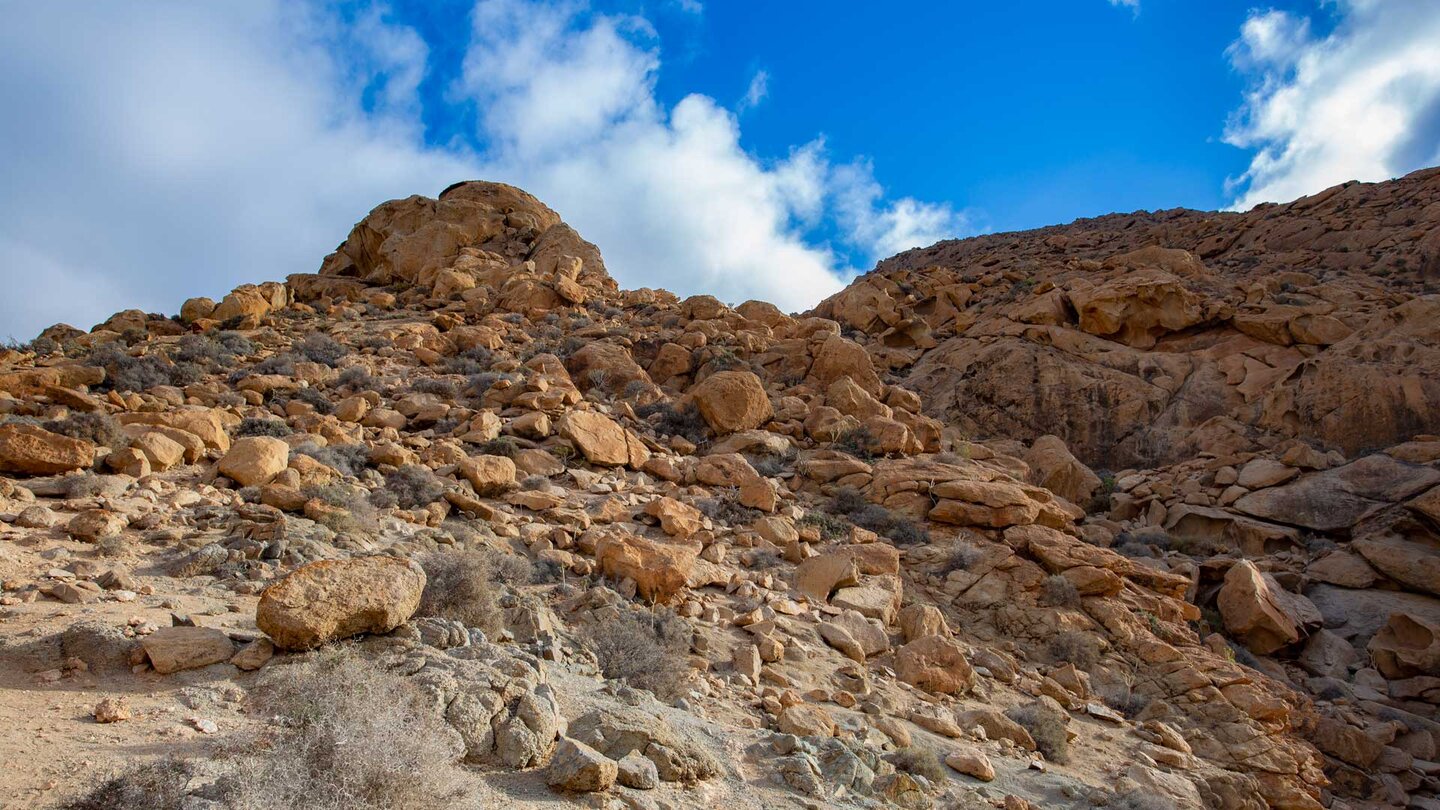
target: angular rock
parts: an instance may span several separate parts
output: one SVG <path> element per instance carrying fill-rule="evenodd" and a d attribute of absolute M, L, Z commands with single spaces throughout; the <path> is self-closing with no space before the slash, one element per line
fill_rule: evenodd
<path fill-rule="evenodd" d="M 388 557 L 370 557 L 344 560 L 326 560 L 303 565 L 261 593 L 255 621 L 280 649 L 293 650 L 311 649 L 328 642 L 363 633 L 386 633 L 404 623 L 417 609 L 426 581 L 424 571 L 414 562 Z"/>
<path fill-rule="evenodd" d="M 202 667 L 231 660 L 235 653 L 235 647 L 226 634 L 218 629 L 199 627 L 175 626 L 161 628 L 142 639 L 141 644 L 151 664 L 158 673 L 165 674 Z"/>

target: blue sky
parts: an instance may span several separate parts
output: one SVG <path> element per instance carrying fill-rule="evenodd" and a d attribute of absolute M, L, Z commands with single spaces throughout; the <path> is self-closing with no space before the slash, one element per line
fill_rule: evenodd
<path fill-rule="evenodd" d="M 684 0 L 252 0 L 108 2 L 11 5 L 0 41 L 0 155 L 0 284 L 0 336 L 27 337 L 57 320 L 86 328 L 125 307 L 173 313 L 189 295 L 221 296 L 236 284 L 313 271 L 355 222 L 383 199 L 436 192 L 460 178 L 502 179 L 533 191 L 599 246 L 621 285 L 771 300 L 792 311 L 811 306 L 883 257 L 940 239 L 1047 225 L 1110 212 L 1177 207 L 1212 209 L 1288 200 L 1351 179 L 1379 181 L 1440 161 L 1440 4 L 1407 0 L 1283 0 L 1274 3 L 1174 0 L 1033 0 L 1008 3 Z"/>

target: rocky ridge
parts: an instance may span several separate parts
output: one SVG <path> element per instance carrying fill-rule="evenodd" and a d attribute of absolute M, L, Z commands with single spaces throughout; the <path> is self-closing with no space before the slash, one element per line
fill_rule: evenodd
<path fill-rule="evenodd" d="M 596 249 L 528 193 L 478 181 L 376 207 L 316 272 L 187 302 L 176 319 L 125 310 L 87 332 L 60 325 L 0 357 L 0 572 L 10 688 L 96 703 L 84 722 L 35 734 L 55 760 L 10 774 L 8 788 L 27 805 L 70 802 L 94 786 L 61 769 L 80 752 L 119 770 L 117 750 L 81 744 L 92 717 L 130 744 L 161 739 L 182 752 L 247 733 L 281 746 L 308 731 L 264 714 L 269 697 L 345 650 L 414 702 L 459 800 L 538 806 L 562 798 L 613 807 L 713 806 L 743 800 L 768 806 L 1312 808 L 1435 807 L 1440 614 L 1434 564 L 1440 508 L 1440 438 L 1435 438 L 1433 276 L 1440 173 L 1350 187 L 1244 215 L 1161 212 L 939 245 L 889 260 L 808 314 L 616 286 Z M 181 782 L 185 806 L 253 806 L 217 772 Z M 24 718 L 27 699 L 0 708 Z"/>

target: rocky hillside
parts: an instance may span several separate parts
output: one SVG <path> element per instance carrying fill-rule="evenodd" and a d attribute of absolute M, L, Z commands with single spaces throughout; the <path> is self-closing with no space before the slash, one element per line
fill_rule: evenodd
<path fill-rule="evenodd" d="M 1440 169 L 1430 169 L 1387 184 L 1346 184 L 1283 206 L 1265 205 L 1244 214 L 1179 210 L 1102 217 L 1039 230 L 946 242 L 891 258 L 816 309 L 814 314 L 834 319 L 865 344 L 893 381 L 923 395 L 929 413 L 975 437 L 1029 440 L 1057 434 L 1088 464 L 1112 468 L 1174 462 L 1207 450 L 1253 451 L 1292 438 L 1353 455 L 1377 450 L 1440 428 L 1440 301 L 1432 295 L 1440 290 Z"/>
<path fill-rule="evenodd" d="M 618 289 L 594 247 L 539 201 L 511 186 L 474 182 L 376 207 L 316 272 L 186 302 L 177 318 L 125 310 L 87 332 L 62 325 L 0 355 L 0 664 L 1 807 L 148 808 L 597 806 L 602 807 L 1209 808 L 1440 807 L 1435 706 L 1440 699 L 1440 438 L 1435 437 L 1437 298 L 1422 295 L 1436 264 L 1439 173 L 1377 186 L 1352 186 L 1252 214 L 1141 214 L 941 245 L 893 258 L 805 317 L 766 304 Z"/>

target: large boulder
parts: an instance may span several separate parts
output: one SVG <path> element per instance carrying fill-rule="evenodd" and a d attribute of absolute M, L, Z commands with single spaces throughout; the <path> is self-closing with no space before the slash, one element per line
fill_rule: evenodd
<path fill-rule="evenodd" d="M 238 439 L 220 460 L 217 468 L 219 473 L 233 480 L 242 486 L 259 486 L 268 483 L 288 467 L 290 446 L 281 439 L 264 436 L 253 436 Z"/>
<path fill-rule="evenodd" d="M 584 743 L 564 737 L 557 747 L 546 772 L 546 781 L 551 787 L 570 792 L 594 792 L 607 790 L 617 781 L 618 763 Z"/>
<path fill-rule="evenodd" d="M 638 437 L 605 415 L 594 411 L 570 411 L 558 423 L 559 434 L 573 443 L 588 462 L 601 466 L 627 466 L 638 470 L 649 458 L 649 452 Z"/>
<path fill-rule="evenodd" d="M 1388 678 L 1399 679 L 1421 676 L 1440 676 L 1440 625 L 1406 613 L 1392 613 L 1384 626 L 1370 641 L 1367 648 L 1377 669 Z"/>
<path fill-rule="evenodd" d="M 1136 348 L 1152 348 L 1160 336 L 1197 325 L 1206 319 L 1205 298 L 1191 291 L 1175 275 L 1152 269 L 1131 271 L 1096 286 L 1078 280 L 1068 297 L 1078 315 L 1080 329 L 1091 334 L 1112 339 Z"/>
<path fill-rule="evenodd" d="M 516 485 L 517 467 L 512 459 L 504 456 L 490 455 L 482 455 L 464 458 L 459 464 L 457 470 L 472 486 L 478 495 L 487 496 L 505 492 Z"/>
<path fill-rule="evenodd" d="M 1241 560 L 1231 567 L 1218 594 L 1217 603 L 1227 630 L 1242 640 L 1249 649 L 1258 654 L 1268 654 L 1301 640 L 1310 628 L 1321 624 L 1321 613 L 1305 596 L 1286 592 L 1270 575 L 1262 573 L 1251 561 Z"/>
<path fill-rule="evenodd" d="M 719 435 L 757 428 L 769 421 L 774 412 L 764 387 L 757 374 L 747 371 L 722 371 L 711 375 L 695 386 L 691 392 L 697 407 L 711 429 Z"/>
<path fill-rule="evenodd" d="M 213 628 L 176 626 L 162 628 L 143 638 L 140 643 L 153 668 L 161 675 L 228 661 L 235 653 L 235 646 L 224 632 Z"/>
<path fill-rule="evenodd" d="M 977 677 L 966 657 L 964 649 L 956 642 L 943 636 L 927 635 L 916 639 L 906 644 L 897 651 L 895 658 L 896 675 L 903 681 L 926 691 L 943 694 L 962 694 L 974 686 Z"/>
<path fill-rule="evenodd" d="M 0 424 L 0 472 L 18 473 L 28 475 L 52 475 L 90 467 L 94 462 L 96 447 L 91 442 L 60 435 L 31 424 Z"/>
<path fill-rule="evenodd" d="M 418 607 L 426 581 L 424 571 L 415 562 L 389 557 L 369 557 L 345 560 L 326 560 L 303 565 L 262 592 L 255 622 L 282 649 L 297 650 L 310 649 L 332 641 L 364 633 L 384 633 L 394 629 L 410 618 Z"/>
<path fill-rule="evenodd" d="M 628 578 L 634 581 L 638 592 L 647 599 L 657 602 L 669 601 L 684 588 L 694 566 L 698 548 L 654 541 L 634 535 L 621 535 L 606 538 L 596 545 L 595 556 L 602 572 L 618 579 Z"/>
<path fill-rule="evenodd" d="M 1428 467 L 1400 461 L 1384 454 L 1373 454 L 1337 468 L 1302 476 L 1287 484 L 1250 493 L 1235 502 L 1234 509 L 1262 519 L 1322 531 L 1339 531 L 1351 528 L 1370 511 L 1383 505 L 1404 500 L 1440 483 L 1440 471 Z"/>
<path fill-rule="evenodd" d="M 1102 483 L 1100 477 L 1075 457 L 1060 437 L 1046 434 L 1036 439 L 1023 457 L 1030 470 L 1029 481 L 1048 490 L 1073 503 L 1086 504 Z"/>

